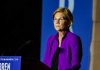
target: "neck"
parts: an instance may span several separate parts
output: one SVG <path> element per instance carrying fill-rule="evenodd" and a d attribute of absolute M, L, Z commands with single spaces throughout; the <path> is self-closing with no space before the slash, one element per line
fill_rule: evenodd
<path fill-rule="evenodd" d="M 67 31 L 59 31 L 58 34 L 60 38 L 63 38 L 66 32 Z"/>
<path fill-rule="evenodd" d="M 59 46 L 60 47 L 61 47 L 61 43 L 62 39 L 64 36 L 66 32 L 67 31 L 59 31 L 58 34 Z"/>

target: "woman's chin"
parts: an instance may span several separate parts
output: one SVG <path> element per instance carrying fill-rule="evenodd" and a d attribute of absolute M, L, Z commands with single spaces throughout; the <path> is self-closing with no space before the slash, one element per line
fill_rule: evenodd
<path fill-rule="evenodd" d="M 54 30 L 59 31 L 62 29 L 57 28 Z"/>
<path fill-rule="evenodd" d="M 56 29 L 57 32 L 63 31 L 60 29 Z"/>

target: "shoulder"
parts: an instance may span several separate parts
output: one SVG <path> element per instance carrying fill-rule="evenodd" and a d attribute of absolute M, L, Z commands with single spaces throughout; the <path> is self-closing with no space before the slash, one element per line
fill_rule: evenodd
<path fill-rule="evenodd" d="M 48 39 L 48 41 L 50 41 L 54 39 L 55 37 L 55 35 L 51 35 Z"/>
<path fill-rule="evenodd" d="M 70 32 L 68 32 L 67 39 L 72 42 L 72 41 L 75 42 L 80 41 L 80 37 L 74 33 Z"/>
<path fill-rule="evenodd" d="M 50 43 L 55 39 L 56 35 L 52 35 L 48 38 L 47 43 Z"/>
<path fill-rule="evenodd" d="M 79 36 L 71 32 L 68 34 L 68 41 L 70 45 L 71 48 L 78 47 L 82 47 L 82 45 L 81 40 Z"/>
<path fill-rule="evenodd" d="M 72 37 L 72 39 L 75 38 L 81 38 L 79 36 L 74 33 L 70 32 L 69 31 L 67 36 L 71 39 Z"/>

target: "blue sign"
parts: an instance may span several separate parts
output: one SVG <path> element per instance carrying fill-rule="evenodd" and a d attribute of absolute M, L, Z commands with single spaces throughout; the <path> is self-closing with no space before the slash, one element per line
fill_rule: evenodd
<path fill-rule="evenodd" d="M 71 28 L 70 29 L 71 31 L 80 36 L 82 43 L 83 56 L 82 57 L 81 67 L 80 70 L 89 70 L 90 60 L 90 47 L 92 35 L 92 0 L 41 0 L 43 1 L 42 4 L 42 24 L 41 39 L 41 50 L 40 55 L 41 53 L 40 57 L 41 61 L 43 61 L 44 55 L 46 48 L 45 49 L 47 40 L 52 34 L 55 34 L 56 32 L 53 25 L 52 15 L 56 8 L 57 9 L 59 7 L 66 7 L 70 9 L 73 14 L 74 20 L 74 21 Z"/>
<path fill-rule="evenodd" d="M 21 56 L 0 56 L 0 70 L 21 70 Z"/>

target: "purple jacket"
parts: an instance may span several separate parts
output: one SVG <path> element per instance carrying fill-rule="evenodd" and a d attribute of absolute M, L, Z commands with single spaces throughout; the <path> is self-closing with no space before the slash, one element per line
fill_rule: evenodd
<path fill-rule="evenodd" d="M 58 66 L 58 70 L 78 70 L 79 69 L 82 56 L 82 47 L 80 39 L 78 36 L 68 31 L 65 35 L 62 40 L 61 47 L 60 46 L 61 49 L 59 55 L 59 60 L 58 58 L 59 61 Z M 58 35 L 57 33 L 56 35 L 52 36 L 48 39 L 47 44 L 46 50 L 43 63 L 47 65 L 47 66 L 51 68 L 51 63 L 54 55 L 58 46 L 58 37 L 57 39 Z"/>

